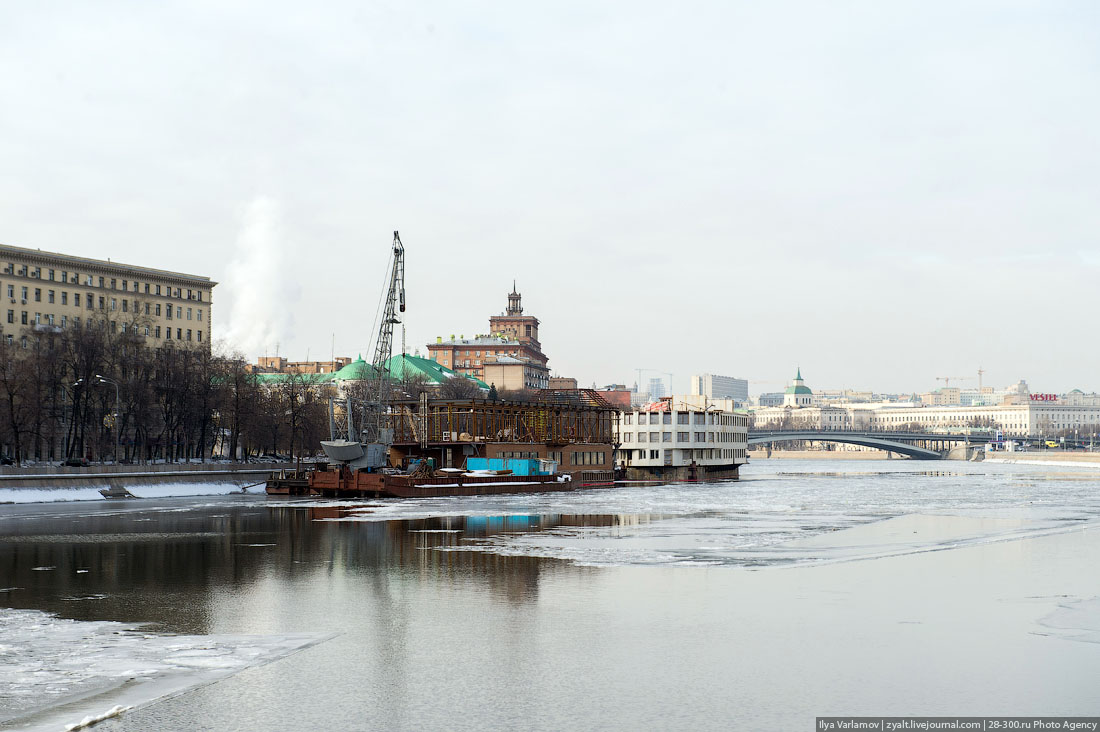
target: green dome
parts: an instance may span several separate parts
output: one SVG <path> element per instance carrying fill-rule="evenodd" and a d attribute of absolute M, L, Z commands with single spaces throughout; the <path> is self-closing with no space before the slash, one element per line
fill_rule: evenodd
<path fill-rule="evenodd" d="M 804 385 L 799 385 L 797 386 L 791 386 L 786 389 L 784 393 L 787 394 L 803 394 L 812 395 L 812 390 Z"/>

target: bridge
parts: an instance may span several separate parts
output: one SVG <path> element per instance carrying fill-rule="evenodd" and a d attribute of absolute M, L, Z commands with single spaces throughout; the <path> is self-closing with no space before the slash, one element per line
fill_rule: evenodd
<path fill-rule="evenodd" d="M 989 435 L 974 435 L 947 433 L 809 430 L 773 430 L 769 431 L 749 431 L 748 444 L 770 444 L 778 442 L 807 441 L 854 444 L 893 452 L 916 459 L 932 460 L 944 458 L 951 448 L 958 445 L 982 445 L 990 441 Z"/>

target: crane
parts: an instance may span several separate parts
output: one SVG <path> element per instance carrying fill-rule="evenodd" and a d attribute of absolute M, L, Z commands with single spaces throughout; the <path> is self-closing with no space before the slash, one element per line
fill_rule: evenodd
<path fill-rule="evenodd" d="M 965 381 L 970 380 L 971 377 L 955 376 L 946 376 L 944 377 L 936 377 L 935 376 L 936 380 L 944 381 L 945 388 L 949 388 L 949 382 L 952 380 L 961 381 Z"/>
<path fill-rule="evenodd" d="M 375 469 L 385 465 L 387 447 L 392 441 L 392 429 L 383 427 L 389 407 L 390 388 L 387 364 L 392 354 L 393 334 L 394 325 L 402 323 L 398 314 L 405 312 L 404 265 L 404 249 L 398 232 L 394 231 L 391 271 L 380 323 L 360 414 L 361 418 L 358 440 L 352 431 L 352 398 L 348 397 L 346 406 L 347 424 L 346 437 L 338 437 L 333 405 L 330 400 L 330 440 L 320 442 L 329 460 L 353 469 L 365 468 Z"/>
<path fill-rule="evenodd" d="M 372 374 L 367 386 L 366 399 L 363 411 L 360 439 L 365 443 L 388 443 L 392 438 L 392 433 L 383 434 L 383 424 L 387 408 L 389 383 L 387 363 L 391 357 L 394 325 L 401 323 L 398 314 L 405 312 L 404 265 L 404 250 L 398 231 L 394 231 L 392 266 L 388 290 L 376 340 L 374 356 L 372 362 Z"/>

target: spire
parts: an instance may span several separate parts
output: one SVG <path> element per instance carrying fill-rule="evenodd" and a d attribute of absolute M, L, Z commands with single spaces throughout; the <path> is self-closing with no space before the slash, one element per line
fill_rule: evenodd
<path fill-rule="evenodd" d="M 797 370 L 796 380 L 801 381 L 802 379 L 800 368 L 800 365 Z"/>
<path fill-rule="evenodd" d="M 517 290 L 516 281 L 514 278 L 513 285 L 513 290 L 511 294 L 517 294 Z"/>

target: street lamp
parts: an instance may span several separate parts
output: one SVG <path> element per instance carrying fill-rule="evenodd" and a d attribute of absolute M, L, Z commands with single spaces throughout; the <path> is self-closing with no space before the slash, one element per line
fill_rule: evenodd
<path fill-rule="evenodd" d="M 120 409 L 119 386 L 118 382 L 96 373 L 95 377 L 99 383 L 108 383 L 114 386 L 116 395 L 114 419 L 115 425 L 115 450 L 114 455 L 115 461 L 115 465 L 120 465 L 120 459 L 119 451 L 120 443 L 120 432 L 121 428 L 120 421 Z"/>
<path fill-rule="evenodd" d="M 119 385 L 117 381 L 101 375 L 97 373 L 94 377 L 95 383 L 110 384 L 114 386 L 116 395 L 114 416 L 113 414 L 115 437 L 115 447 L 114 456 L 116 465 L 120 464 L 119 459 L 120 433 L 119 415 L 120 411 L 120 400 Z M 85 378 L 81 378 L 72 384 L 73 388 L 85 384 Z"/>

